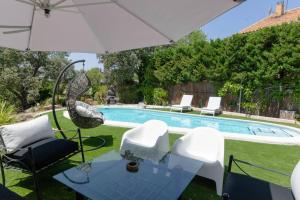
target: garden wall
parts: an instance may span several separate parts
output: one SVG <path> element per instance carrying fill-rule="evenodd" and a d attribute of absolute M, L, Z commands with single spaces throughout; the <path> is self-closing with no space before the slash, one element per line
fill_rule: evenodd
<path fill-rule="evenodd" d="M 204 107 L 207 103 L 209 97 L 212 96 L 216 96 L 216 92 L 214 86 L 208 82 L 206 81 L 202 81 L 204 82 L 193 83 L 179 84 L 172 86 L 171 85 L 168 89 L 169 95 L 169 102 L 172 104 L 179 104 L 181 100 L 183 94 L 189 94 L 194 95 L 193 101 L 192 102 L 192 106 L 197 107 Z"/>
<path fill-rule="evenodd" d="M 206 107 L 207 103 L 210 96 L 218 96 L 216 88 L 210 83 L 206 81 L 201 82 L 193 83 L 192 82 L 184 84 L 179 84 L 172 86 L 168 87 L 169 97 L 169 102 L 172 104 L 179 104 L 181 100 L 183 94 L 190 94 L 195 95 L 192 102 L 192 106 L 197 107 Z M 299 113 L 300 111 L 300 105 L 294 104 L 291 107 L 292 101 L 287 97 L 283 98 L 283 100 L 279 103 L 276 98 L 269 97 L 269 106 L 262 112 L 258 113 L 251 113 L 253 114 L 271 117 L 279 117 L 280 110 L 293 110 Z M 238 112 L 238 96 L 233 96 L 227 95 L 224 97 L 222 97 L 221 107 L 225 111 Z M 245 112 L 242 107 L 240 112 L 244 113 Z M 259 99 L 259 97 L 256 98 Z"/>

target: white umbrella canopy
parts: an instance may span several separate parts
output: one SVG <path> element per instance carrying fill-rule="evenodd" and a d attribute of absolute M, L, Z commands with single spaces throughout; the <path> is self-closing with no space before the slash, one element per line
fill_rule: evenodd
<path fill-rule="evenodd" d="M 35 51 L 57 51 L 80 52 L 108 53 L 131 49 L 167 44 L 177 40 L 207 23 L 211 20 L 240 3 L 240 1 L 234 0 L 0 0 L 0 46 L 24 50 L 29 49 Z"/>

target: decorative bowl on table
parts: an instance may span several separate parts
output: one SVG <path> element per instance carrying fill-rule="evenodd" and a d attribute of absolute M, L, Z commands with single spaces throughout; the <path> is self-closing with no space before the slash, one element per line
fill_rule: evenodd
<path fill-rule="evenodd" d="M 137 172 L 139 167 L 138 164 L 138 162 L 132 161 L 128 163 L 127 163 L 126 167 L 129 172 Z"/>

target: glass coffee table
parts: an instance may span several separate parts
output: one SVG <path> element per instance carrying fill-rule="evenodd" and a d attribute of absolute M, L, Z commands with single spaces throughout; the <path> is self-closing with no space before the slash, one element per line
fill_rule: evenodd
<path fill-rule="evenodd" d="M 121 157 L 119 152 L 111 151 L 97 158 L 92 161 L 67 170 L 54 176 L 56 180 L 62 183 L 76 192 L 76 197 L 79 199 L 85 198 L 97 200 L 99 199 L 104 200 L 147 200 L 174 200 L 179 198 L 182 193 L 197 173 L 202 166 L 203 162 L 180 156 L 169 153 L 160 162 L 155 162 L 148 160 L 141 160 L 139 163 L 139 168 L 137 172 L 131 172 L 127 171 L 126 166 L 129 161 Z"/>

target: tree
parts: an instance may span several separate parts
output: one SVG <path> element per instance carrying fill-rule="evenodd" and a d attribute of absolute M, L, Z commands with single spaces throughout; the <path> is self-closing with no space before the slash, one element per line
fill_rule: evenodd
<path fill-rule="evenodd" d="M 211 61 L 211 49 L 209 48 L 209 44 L 205 37 L 203 33 L 199 31 L 195 31 L 177 42 L 173 45 L 162 48 L 157 48 L 154 54 L 155 76 L 164 86 L 187 82 L 192 81 L 194 82 L 205 79 L 206 75 L 206 70 L 209 66 Z"/>
<path fill-rule="evenodd" d="M 0 49 L 0 84 L 1 94 L 1 98 L 7 100 L 15 105 L 17 105 L 23 110 L 28 108 L 37 101 L 39 100 L 40 95 L 39 93 L 44 83 L 52 80 L 57 77 L 60 68 L 64 66 L 68 61 L 66 58 L 67 54 L 61 53 L 32 52 L 23 52 L 10 49 Z"/>
<path fill-rule="evenodd" d="M 99 86 L 101 86 L 103 84 L 104 80 L 104 76 L 100 70 L 99 68 L 92 68 L 90 69 L 86 72 L 88 77 L 89 78 L 91 82 L 92 92 L 92 96 L 94 99 L 95 94 L 98 90 Z"/>
<path fill-rule="evenodd" d="M 139 101 L 142 97 L 142 88 L 145 78 L 145 72 L 151 62 L 153 51 L 154 53 L 154 48 L 143 48 L 145 49 L 140 49 L 125 51 L 117 53 L 102 55 L 98 55 L 99 62 L 103 62 L 104 66 L 104 73 L 105 79 L 107 84 L 111 85 L 115 85 L 122 101 L 122 100 L 130 103 Z"/>
<path fill-rule="evenodd" d="M 300 94 L 297 89 L 300 87 L 300 33 L 300 22 L 293 23 L 267 28 L 248 34 L 237 34 L 223 40 L 212 41 L 211 43 L 214 47 L 216 52 L 218 61 L 209 72 L 211 79 L 221 82 L 224 86 L 220 90 L 227 90 L 229 84 L 240 85 L 243 91 L 243 100 L 245 105 L 254 106 L 248 103 L 255 104 L 256 112 L 261 113 L 269 113 L 268 109 L 275 106 L 271 103 L 277 101 L 277 108 L 270 112 L 273 114 L 278 113 L 281 106 L 285 106 L 282 102 L 287 95 L 287 91 L 300 99 Z"/>

